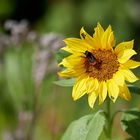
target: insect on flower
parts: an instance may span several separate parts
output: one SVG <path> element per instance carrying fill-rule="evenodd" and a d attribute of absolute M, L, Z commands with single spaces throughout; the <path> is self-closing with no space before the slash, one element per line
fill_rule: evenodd
<path fill-rule="evenodd" d="M 87 51 L 85 51 L 84 55 L 85 53 L 86 57 L 88 60 L 90 64 L 95 65 L 97 61 L 97 60 L 94 55 L 95 54 L 90 53 L 92 52 Z"/>
<path fill-rule="evenodd" d="M 102 26 L 98 23 L 96 28 L 94 28 L 94 33 L 91 37 L 82 27 L 80 31 L 80 35 L 81 39 L 75 38 L 68 38 L 64 40 L 66 46 L 62 49 L 66 51 L 71 53 L 71 55 L 63 59 L 58 65 L 63 65 L 66 69 L 58 73 L 60 77 L 67 78 L 74 78 L 76 79 L 75 83 L 73 87 L 72 94 L 73 99 L 76 100 L 80 98 L 86 94 L 88 97 L 88 102 L 90 107 L 93 108 L 96 100 L 99 99 L 99 104 L 102 104 L 105 100 L 107 96 L 114 102 L 116 101 L 118 97 L 124 98 L 126 100 L 131 100 L 131 95 L 125 81 L 132 83 L 138 80 L 138 79 L 135 75 L 131 70 L 140 66 L 140 62 L 135 61 L 130 58 L 138 53 L 133 49 L 134 40 L 120 43 L 116 45 L 115 42 L 115 37 L 112 30 L 110 24 L 105 31 Z"/>

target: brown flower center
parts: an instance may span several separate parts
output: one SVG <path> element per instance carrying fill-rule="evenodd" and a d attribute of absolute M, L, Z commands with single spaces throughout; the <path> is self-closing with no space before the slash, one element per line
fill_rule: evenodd
<path fill-rule="evenodd" d="M 119 62 L 117 60 L 117 56 L 112 52 L 114 51 L 108 50 L 94 50 L 91 54 L 90 52 L 90 56 L 86 56 L 85 67 L 86 65 L 86 72 L 92 77 L 96 78 L 100 81 L 103 81 L 111 79 L 113 76 L 113 74 L 117 72 L 119 67 Z M 93 62 L 91 61 L 91 57 L 94 57 L 95 59 L 95 61 Z"/>

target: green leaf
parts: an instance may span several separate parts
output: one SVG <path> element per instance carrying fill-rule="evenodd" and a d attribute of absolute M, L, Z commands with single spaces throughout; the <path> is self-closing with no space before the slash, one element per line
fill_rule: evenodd
<path fill-rule="evenodd" d="M 55 57 L 58 63 L 60 63 L 64 58 L 69 56 L 70 55 L 72 54 L 68 52 L 63 50 L 59 50 L 55 55 Z"/>
<path fill-rule="evenodd" d="M 95 114 L 87 115 L 81 118 L 80 119 L 73 122 L 72 122 L 66 131 L 61 140 L 93 140 L 94 137 L 94 140 L 98 140 L 98 139 L 101 134 L 103 130 L 103 128 L 105 124 L 105 118 L 102 114 L 101 116 L 101 111 L 99 111 Z"/>
<path fill-rule="evenodd" d="M 75 78 L 71 78 L 73 79 L 67 79 L 56 81 L 54 81 L 55 84 L 61 86 L 69 87 L 73 86 L 75 82 Z"/>
<path fill-rule="evenodd" d="M 140 88 L 134 85 L 129 85 L 131 84 L 128 85 L 130 92 L 137 94 L 140 94 Z"/>
<path fill-rule="evenodd" d="M 125 131 L 130 135 L 136 140 L 139 140 L 140 138 L 140 110 L 136 109 L 133 109 L 125 111 L 123 113 L 121 122 L 123 130 Z"/>

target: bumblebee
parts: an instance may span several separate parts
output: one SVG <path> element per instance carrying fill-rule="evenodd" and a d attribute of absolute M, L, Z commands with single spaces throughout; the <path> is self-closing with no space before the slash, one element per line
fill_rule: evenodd
<path fill-rule="evenodd" d="M 84 53 L 90 64 L 95 65 L 97 63 L 97 59 L 95 57 L 91 52 L 87 51 L 84 52 L 86 53 Z"/>

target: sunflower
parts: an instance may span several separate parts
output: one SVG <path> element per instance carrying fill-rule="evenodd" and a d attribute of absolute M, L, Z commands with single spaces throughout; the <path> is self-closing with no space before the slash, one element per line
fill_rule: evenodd
<path fill-rule="evenodd" d="M 130 58 L 137 53 L 133 49 L 133 45 L 134 41 L 123 42 L 115 46 L 115 38 L 110 24 L 105 31 L 98 22 L 96 29 L 95 27 L 93 36 L 91 36 L 85 31 L 83 27 L 80 31 L 80 35 L 81 39 L 75 38 L 68 38 L 63 41 L 67 44 L 62 49 L 72 54 L 64 59 L 58 64 L 64 66 L 65 68 L 64 70 L 58 73 L 60 77 L 67 78 L 76 78 L 75 83 L 73 87 L 72 96 L 75 101 L 87 93 L 88 97 L 88 102 L 90 107 L 93 108 L 95 102 L 98 97 L 99 99 L 99 104 L 103 103 L 107 96 L 108 96 L 114 103 L 119 96 L 127 100 L 131 100 L 131 95 L 125 81 L 134 82 L 139 79 L 133 74 L 133 72 L 129 69 L 133 69 L 140 66 L 140 62 L 137 62 L 131 59 Z"/>

